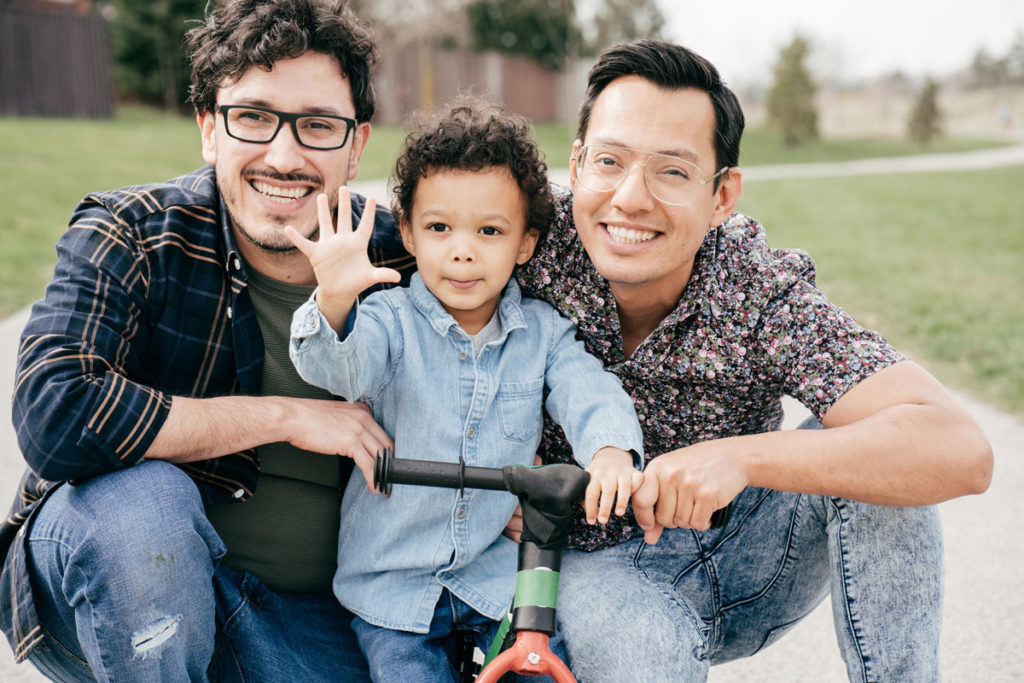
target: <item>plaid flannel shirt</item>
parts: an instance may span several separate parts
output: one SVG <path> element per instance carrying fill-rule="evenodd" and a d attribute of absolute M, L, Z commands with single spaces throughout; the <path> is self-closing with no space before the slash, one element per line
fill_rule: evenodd
<path fill-rule="evenodd" d="M 164 183 L 130 187 L 88 195 L 79 205 L 57 246 L 58 261 L 44 298 L 35 304 L 20 343 L 12 414 L 22 452 L 29 466 L 22 479 L 20 493 L 0 528 L 0 558 L 4 558 L 0 584 L 0 624 L 20 662 L 43 635 L 33 604 L 25 562 L 24 533 L 33 513 L 53 488 L 63 482 L 76 482 L 139 463 L 166 419 L 172 396 L 205 397 L 260 394 L 264 345 L 246 286 L 246 272 L 216 185 L 214 169 L 208 166 Z M 205 501 L 245 500 L 253 493 L 259 476 L 259 465 L 252 449 L 219 458 L 180 465 L 196 483 Z M 389 212 L 379 209 L 369 252 L 374 265 L 400 269 L 406 283 L 415 263 L 405 251 Z M 354 223 L 362 213 L 365 198 L 353 194 Z"/>

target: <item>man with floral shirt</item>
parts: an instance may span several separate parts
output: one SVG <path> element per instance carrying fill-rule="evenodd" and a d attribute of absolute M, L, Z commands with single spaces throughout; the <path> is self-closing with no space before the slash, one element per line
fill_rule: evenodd
<path fill-rule="evenodd" d="M 762 225 L 734 211 L 742 186 L 737 154 L 745 120 L 736 99 L 709 62 L 680 46 L 650 40 L 613 47 L 599 58 L 591 73 L 570 163 L 571 192 L 558 197 L 559 212 L 547 242 L 520 275 L 527 293 L 549 300 L 577 325 L 585 346 L 618 375 L 634 400 L 645 437 L 646 479 L 632 500 L 635 516 L 601 526 L 575 525 L 574 544 L 563 562 L 559 610 L 573 670 L 584 681 L 705 680 L 710 665 L 754 654 L 803 617 L 831 592 L 839 643 L 851 680 L 938 680 L 942 592 L 942 538 L 935 502 L 986 490 L 992 470 L 991 448 L 975 423 L 932 376 L 858 324 L 814 287 L 814 264 L 804 252 L 770 249 Z M 792 395 L 811 410 L 824 428 L 780 431 L 782 395 Z M 543 447 L 549 460 L 570 454 L 558 429 L 549 425 Z M 724 528 L 709 530 L 711 514 L 732 502 L 734 510 Z"/>

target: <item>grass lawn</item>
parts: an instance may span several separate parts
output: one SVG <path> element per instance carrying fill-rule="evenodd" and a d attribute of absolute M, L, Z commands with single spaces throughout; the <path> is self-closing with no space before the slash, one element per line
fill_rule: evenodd
<path fill-rule="evenodd" d="M 1024 317 L 1018 297 L 1024 290 L 1024 229 L 1021 225 L 1020 188 L 1024 187 L 1024 166 L 1001 170 L 885 176 L 754 182 L 746 184 L 739 208 L 764 223 L 772 246 L 805 248 L 817 262 L 819 287 L 866 326 L 883 331 L 891 342 L 928 367 L 942 380 L 1018 414 L 1024 414 Z"/>
<path fill-rule="evenodd" d="M 895 344 L 923 358 L 942 379 L 1024 414 L 1024 319 L 1012 293 L 1024 291 L 1024 231 L 1019 226 L 1019 188 L 1024 187 L 1024 168 L 997 171 L 747 183 L 740 208 L 766 223 L 773 245 L 806 247 L 819 263 L 819 284 L 866 325 L 882 329 Z M 142 108 L 126 108 L 112 121 L 0 118 L 0 175 L 5 179 L 0 191 L 0 231 L 5 247 L 0 254 L 0 315 L 8 315 L 40 296 L 52 270 L 55 243 L 77 201 L 87 192 L 169 178 L 201 165 L 198 130 L 193 118 L 169 116 Z M 902 140 L 819 141 L 791 150 L 782 147 L 775 134 L 750 129 L 744 136 L 741 159 L 744 165 L 833 160 L 920 153 L 920 148 Z M 387 177 L 404 137 L 397 127 L 374 127 L 359 179 Z M 565 124 L 542 124 L 535 131 L 551 167 L 565 167 L 574 129 Z M 948 152 L 999 144 L 965 140 L 942 140 L 925 151 Z"/>

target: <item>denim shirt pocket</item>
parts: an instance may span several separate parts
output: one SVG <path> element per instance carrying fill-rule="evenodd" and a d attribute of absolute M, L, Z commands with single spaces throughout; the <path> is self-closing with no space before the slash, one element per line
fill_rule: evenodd
<path fill-rule="evenodd" d="M 498 389 L 496 399 L 502 436 L 506 439 L 518 443 L 526 443 L 538 438 L 543 422 L 543 393 L 544 379 L 541 377 L 531 381 L 501 383 Z"/>

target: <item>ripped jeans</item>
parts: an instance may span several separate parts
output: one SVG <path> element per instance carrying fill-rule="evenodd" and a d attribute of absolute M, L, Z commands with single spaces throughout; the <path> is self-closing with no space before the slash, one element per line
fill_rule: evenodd
<path fill-rule="evenodd" d="M 369 680 L 367 667 L 350 626 L 352 617 L 330 594 L 286 594 L 273 592 L 254 577 L 217 565 L 226 548 L 206 518 L 197 488 L 179 468 L 164 462 L 150 461 L 73 486 L 65 485 L 54 491 L 30 526 L 28 543 L 33 599 L 46 635 L 28 658 L 49 679 L 64 681 L 268 681 Z"/>

